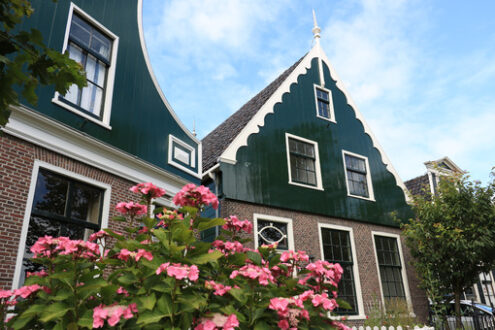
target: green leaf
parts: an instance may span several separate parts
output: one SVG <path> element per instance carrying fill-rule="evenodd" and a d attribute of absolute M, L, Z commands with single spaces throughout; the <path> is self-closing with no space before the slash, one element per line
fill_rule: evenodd
<path fill-rule="evenodd" d="M 200 222 L 198 226 L 198 230 L 201 231 L 214 227 L 223 225 L 225 224 L 225 220 L 221 218 L 215 218 L 204 222 Z"/>
<path fill-rule="evenodd" d="M 146 309 L 151 310 L 154 308 L 156 301 L 156 296 L 153 292 L 151 295 L 140 297 L 138 299 L 145 310 Z"/>
<path fill-rule="evenodd" d="M 163 314 L 156 310 L 152 312 L 150 311 L 145 311 L 139 314 L 139 316 L 137 322 L 139 324 L 145 325 L 158 322 L 159 321 L 164 317 L 167 316 Z"/>
<path fill-rule="evenodd" d="M 273 329 L 264 321 L 260 321 L 255 324 L 253 329 L 256 330 L 268 330 Z"/>
<path fill-rule="evenodd" d="M 93 327 L 93 310 L 91 309 L 87 309 L 82 316 L 80 316 L 77 322 L 78 325 L 82 327 L 92 329 Z"/>
<path fill-rule="evenodd" d="M 247 302 L 248 296 L 244 290 L 239 288 L 239 289 L 234 288 L 229 291 L 229 293 L 230 295 L 243 304 L 244 304 Z"/>
<path fill-rule="evenodd" d="M 73 292 L 69 290 L 58 290 L 55 295 L 51 295 L 49 296 L 51 300 L 58 301 L 66 300 L 68 298 L 72 296 L 73 296 Z"/>
<path fill-rule="evenodd" d="M 247 258 L 249 259 L 255 264 L 259 266 L 261 266 L 261 262 L 262 260 L 260 254 L 256 252 L 251 251 L 247 251 L 246 254 Z"/>
<path fill-rule="evenodd" d="M 191 257 L 190 262 L 191 260 L 191 263 L 199 265 L 209 263 L 207 262 L 215 261 L 222 257 L 224 255 L 219 251 L 214 251 L 210 253 L 206 253 L 199 256 Z"/>
<path fill-rule="evenodd" d="M 68 306 L 60 302 L 58 302 L 48 306 L 45 310 L 40 319 L 43 322 L 47 322 L 58 318 L 62 318 L 70 309 Z"/>
<path fill-rule="evenodd" d="M 164 315 L 162 316 L 171 316 L 173 311 L 173 304 L 171 299 L 168 294 L 164 294 L 158 299 L 157 303 L 157 307 L 159 311 Z"/>
<path fill-rule="evenodd" d="M 120 283 L 126 285 L 132 284 L 138 281 L 139 280 L 133 273 L 129 272 L 128 272 L 121 276 L 116 280 Z"/>
<path fill-rule="evenodd" d="M 337 304 L 338 302 L 339 308 L 348 309 L 352 309 L 352 306 L 347 302 L 346 301 L 339 298 L 336 299 Z"/>

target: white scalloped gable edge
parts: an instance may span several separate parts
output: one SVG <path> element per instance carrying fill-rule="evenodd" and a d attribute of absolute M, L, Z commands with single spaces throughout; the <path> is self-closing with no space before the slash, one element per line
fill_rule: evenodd
<path fill-rule="evenodd" d="M 411 200 L 408 190 L 373 133 L 356 105 L 344 86 L 342 81 L 337 74 L 320 45 L 317 43 L 311 50 L 271 96 L 223 152 L 217 161 L 233 164 L 237 163 L 237 151 L 242 147 L 248 145 L 248 139 L 250 135 L 259 133 L 260 127 L 265 126 L 265 117 L 269 114 L 274 112 L 274 106 L 278 103 L 282 103 L 283 94 L 290 93 L 290 88 L 294 83 L 297 84 L 297 80 L 300 75 L 306 74 L 310 68 L 313 58 L 318 58 L 325 63 L 329 70 L 332 78 L 336 81 L 336 85 L 342 92 L 346 98 L 348 104 L 354 112 L 357 120 L 359 120 L 363 126 L 365 134 L 369 136 L 372 142 L 374 148 L 376 148 L 386 169 L 393 175 L 396 181 L 396 185 L 403 191 L 406 200 L 409 204 Z"/>

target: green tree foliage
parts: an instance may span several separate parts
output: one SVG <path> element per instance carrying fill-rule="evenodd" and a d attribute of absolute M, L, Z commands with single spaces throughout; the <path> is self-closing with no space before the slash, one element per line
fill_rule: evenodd
<path fill-rule="evenodd" d="M 43 38 L 40 32 L 34 28 L 29 31 L 16 29 L 17 25 L 24 19 L 30 16 L 34 12 L 29 0 L 0 0 L 0 111 L 0 127 L 6 126 L 10 113 L 9 106 L 19 104 L 21 96 L 31 104 L 37 104 L 37 96 L 35 92 L 38 85 L 54 85 L 56 91 L 63 95 L 74 82 L 81 87 L 86 86 L 86 79 L 81 65 L 69 58 L 68 54 L 62 54 L 58 51 L 48 48 L 43 42 Z"/>
<path fill-rule="evenodd" d="M 434 302 L 439 303 L 445 295 L 455 293 L 456 327 L 461 327 L 460 308 L 460 297 L 464 289 L 473 285 L 477 281 L 479 273 L 489 271 L 495 268 L 495 182 L 491 182 L 485 188 L 478 182 L 471 182 L 468 176 L 460 176 L 443 177 L 439 184 L 437 193 L 433 195 L 427 193 L 423 195 L 413 196 L 413 209 L 415 213 L 415 219 L 411 219 L 410 223 L 403 225 L 403 234 L 414 258 L 413 263 L 419 274 L 422 286 Z"/>

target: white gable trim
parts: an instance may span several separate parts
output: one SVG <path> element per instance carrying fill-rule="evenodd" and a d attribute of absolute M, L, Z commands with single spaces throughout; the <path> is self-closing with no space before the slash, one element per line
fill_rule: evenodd
<path fill-rule="evenodd" d="M 200 140 L 197 139 L 184 125 L 178 117 L 169 103 L 164 94 L 153 71 L 147 50 L 146 44 L 144 36 L 144 31 L 142 21 L 143 17 L 142 12 L 142 0 L 138 0 L 137 9 L 137 16 L 139 33 L 140 43 L 145 61 L 150 75 L 154 85 L 158 93 L 164 104 L 172 116 L 185 133 L 194 141 L 198 144 L 198 151 L 201 147 Z M 201 158 L 197 157 L 199 158 L 198 162 L 201 163 Z"/>
<path fill-rule="evenodd" d="M 306 73 L 310 67 L 312 59 L 316 57 L 327 65 L 330 71 L 332 78 L 336 80 L 336 85 L 345 95 L 348 103 L 353 109 L 357 118 L 363 125 L 365 133 L 369 135 L 375 148 L 379 151 L 383 162 L 390 173 L 395 177 L 396 183 L 403 191 L 407 203 L 411 201 L 408 191 L 402 180 L 399 176 L 385 152 L 372 132 L 361 113 L 347 91 L 344 86 L 320 45 L 316 43 L 309 53 L 303 58 L 299 64 L 265 103 L 220 156 L 219 160 L 225 161 L 232 164 L 236 164 L 236 154 L 238 149 L 243 146 L 247 146 L 248 137 L 259 132 L 259 127 L 264 126 L 264 121 L 267 114 L 273 113 L 273 109 L 276 103 L 282 102 L 282 98 L 283 94 L 290 92 L 290 87 L 293 83 L 297 83 L 297 78 L 302 74 Z"/>

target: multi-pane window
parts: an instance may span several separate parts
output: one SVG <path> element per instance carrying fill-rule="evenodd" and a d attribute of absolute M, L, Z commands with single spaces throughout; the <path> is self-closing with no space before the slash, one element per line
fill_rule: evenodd
<path fill-rule="evenodd" d="M 275 221 L 263 220 L 257 219 L 257 231 L 256 233 L 258 242 L 258 246 L 265 245 L 277 244 L 277 250 L 289 250 L 288 223 Z"/>
<path fill-rule="evenodd" d="M 316 87 L 316 97 L 318 116 L 321 117 L 328 119 L 331 119 L 331 113 L 330 109 L 331 106 L 330 93 L 322 89 Z"/>
<path fill-rule="evenodd" d="M 288 139 L 289 147 L 291 174 L 291 178 L 293 182 L 316 186 L 317 182 L 316 166 L 315 145 L 291 138 Z"/>
<path fill-rule="evenodd" d="M 96 118 L 101 118 L 104 100 L 106 79 L 111 60 L 110 59 L 112 48 L 112 40 L 75 13 L 72 17 L 67 49 L 69 53 L 70 58 L 81 64 L 86 72 L 87 86 L 81 89 L 75 84 L 71 86 L 69 90 L 62 99 L 74 105 L 79 109 Z"/>
<path fill-rule="evenodd" d="M 321 232 L 323 248 L 324 259 L 332 263 L 339 263 L 342 267 L 344 271 L 340 282 L 339 283 L 339 297 L 349 303 L 352 308 L 351 310 L 338 308 L 334 311 L 340 314 L 349 314 L 354 315 L 358 313 L 357 301 L 354 277 L 353 266 L 352 248 L 350 239 L 350 235 L 348 231 L 325 228 L 321 228 Z"/>
<path fill-rule="evenodd" d="M 103 198 L 103 190 L 98 188 L 46 170 L 40 169 L 37 179 L 25 247 L 21 285 L 24 280 L 25 272 L 31 272 L 40 270 L 40 265 L 34 263 L 29 260 L 32 256 L 29 248 L 41 237 L 47 235 L 55 237 L 64 236 L 74 239 L 86 239 L 94 232 L 99 230 L 101 222 L 101 214 Z"/>
<path fill-rule="evenodd" d="M 368 186 L 368 177 L 369 173 L 367 171 L 366 160 L 363 158 L 344 153 L 344 159 L 346 174 L 348 191 L 350 195 L 363 197 L 366 198 L 370 198 L 370 190 Z"/>
<path fill-rule="evenodd" d="M 405 293 L 402 275 L 402 267 L 396 238 L 376 235 L 374 237 L 379 269 L 384 299 L 399 298 L 405 298 Z"/>

